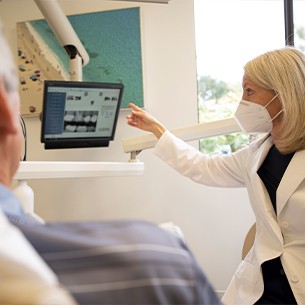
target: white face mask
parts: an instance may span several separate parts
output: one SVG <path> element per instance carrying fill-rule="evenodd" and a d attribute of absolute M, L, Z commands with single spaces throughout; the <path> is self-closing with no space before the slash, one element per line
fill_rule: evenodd
<path fill-rule="evenodd" d="M 266 109 L 269 104 L 278 96 L 276 94 L 265 107 L 250 101 L 242 100 L 239 104 L 235 113 L 235 119 L 240 127 L 244 133 L 249 134 L 268 133 L 272 131 L 273 125 L 272 121 L 279 115 L 281 114 L 283 110 L 280 110 L 278 114 L 275 115 L 275 117 L 271 118 L 267 109 Z"/>

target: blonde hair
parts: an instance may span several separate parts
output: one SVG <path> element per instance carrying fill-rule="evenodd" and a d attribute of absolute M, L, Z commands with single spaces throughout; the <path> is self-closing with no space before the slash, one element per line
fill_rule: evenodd
<path fill-rule="evenodd" d="M 7 42 L 3 27 L 0 20 L 0 77 L 4 83 L 5 86 L 8 93 L 17 92 L 18 90 L 18 81 L 16 67 L 12 57 L 12 55 Z"/>
<path fill-rule="evenodd" d="M 244 68 L 246 75 L 258 86 L 266 89 L 273 90 L 277 93 L 283 109 L 283 119 L 281 128 L 279 132 L 280 136 L 275 141 L 277 148 L 283 153 L 289 153 L 305 149 L 305 55 L 300 51 L 292 47 L 287 47 L 276 50 L 265 53 L 255 58 L 247 63 Z"/>

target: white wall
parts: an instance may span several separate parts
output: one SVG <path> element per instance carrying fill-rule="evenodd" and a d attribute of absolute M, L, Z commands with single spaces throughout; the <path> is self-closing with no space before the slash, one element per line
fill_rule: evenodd
<path fill-rule="evenodd" d="M 214 189 L 199 185 L 179 175 L 153 155 L 153 150 L 146 150 L 139 155 L 140 159 L 145 162 L 145 174 L 139 177 L 120 177 L 85 179 L 28 181 L 35 191 L 36 211 L 47 220 L 105 220 L 122 218 L 143 218 L 158 223 L 172 221 L 181 227 L 194 254 L 217 290 L 225 289 L 239 261 L 243 239 L 253 220 L 245 190 Z M 171 128 L 176 128 L 197 123 L 196 86 L 196 65 L 193 4 L 193 0 L 171 0 L 169 5 L 153 4 L 140 4 L 142 17 L 142 35 L 145 87 L 145 108 Z M 126 111 L 121 111 L 115 141 L 111 143 L 109 148 L 91 149 L 45 151 L 40 141 L 40 121 L 36 118 L 26 118 L 28 135 L 28 160 L 46 160 L 127 161 L 130 157 L 122 151 L 122 138 L 140 134 L 140 132 L 126 125 Z M 0 16 L 5 25 L 12 48 L 16 49 L 16 22 L 43 18 L 32 0 L 1 0 L 0 5 Z M 136 6 L 132 3 L 96 0 L 61 0 L 60 2 L 66 14 L 73 14 Z"/>

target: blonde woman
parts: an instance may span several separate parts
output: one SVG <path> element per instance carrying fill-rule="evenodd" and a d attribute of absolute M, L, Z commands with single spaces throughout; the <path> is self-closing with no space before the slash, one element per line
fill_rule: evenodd
<path fill-rule="evenodd" d="M 230 155 L 222 156 L 207 156 L 177 138 L 167 130 L 165 126 L 149 114 L 135 105 L 131 103 L 132 113 L 126 117 L 129 125 L 152 133 L 159 139 L 155 148 L 155 154 L 179 172 L 197 182 L 205 185 L 223 187 L 247 187 L 250 201 L 256 218 L 256 234 L 253 247 L 238 268 L 223 298 L 223 302 L 228 305 L 273 304 L 305 304 L 305 145 L 305 55 L 291 46 L 265 53 L 250 61 L 244 66 L 243 95 L 235 114 L 235 118 L 243 131 L 250 134 L 267 133 L 264 137 L 255 141 L 248 146 Z"/>

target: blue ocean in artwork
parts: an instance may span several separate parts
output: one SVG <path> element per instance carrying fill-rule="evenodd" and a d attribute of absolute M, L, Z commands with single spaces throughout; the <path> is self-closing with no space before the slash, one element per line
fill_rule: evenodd
<path fill-rule="evenodd" d="M 89 63 L 83 69 L 83 81 L 91 81 L 117 83 L 124 83 L 124 92 L 122 104 L 122 108 L 127 108 L 130 101 L 142 107 L 143 105 L 143 82 L 142 67 L 141 44 L 140 17 L 140 8 L 129 8 L 123 9 L 68 16 L 68 18 L 88 53 L 90 58 Z M 55 54 L 68 74 L 69 68 L 69 60 L 68 55 L 64 49 L 60 44 L 49 27 L 45 20 L 30 21 L 30 23 L 37 32 Z"/>

